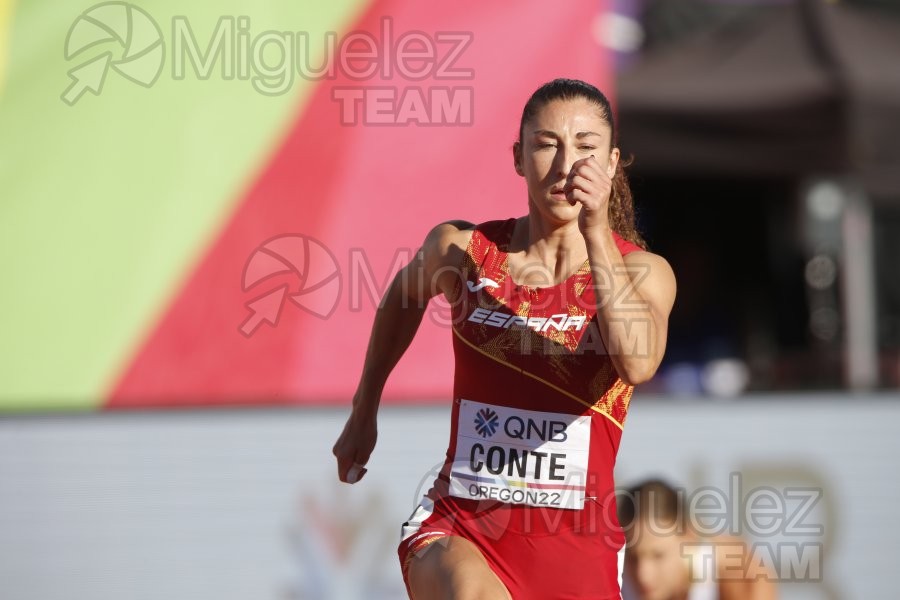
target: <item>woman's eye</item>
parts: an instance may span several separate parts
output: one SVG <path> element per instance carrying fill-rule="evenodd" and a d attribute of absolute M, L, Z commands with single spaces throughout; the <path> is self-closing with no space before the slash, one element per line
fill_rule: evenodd
<path fill-rule="evenodd" d="M 595 150 L 595 147 L 590 145 L 583 145 L 579 147 L 581 148 L 579 149 L 587 151 L 591 151 Z"/>
<path fill-rule="evenodd" d="M 547 143 L 540 143 L 536 146 L 539 148 L 542 148 L 555 147 L 555 144 Z"/>

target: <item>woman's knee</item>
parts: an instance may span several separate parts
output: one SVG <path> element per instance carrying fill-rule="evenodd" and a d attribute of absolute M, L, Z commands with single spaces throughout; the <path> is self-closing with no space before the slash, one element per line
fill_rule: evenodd
<path fill-rule="evenodd" d="M 492 571 L 481 553 L 474 544 L 457 536 L 446 536 L 430 544 L 421 550 L 409 562 L 408 579 L 412 593 L 413 600 L 508 600 L 512 598 L 497 575 Z"/>

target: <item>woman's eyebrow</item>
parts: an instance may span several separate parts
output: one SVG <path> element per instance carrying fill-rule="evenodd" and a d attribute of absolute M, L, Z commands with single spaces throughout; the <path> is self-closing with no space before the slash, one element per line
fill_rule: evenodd
<path fill-rule="evenodd" d="M 535 135 L 540 136 L 544 136 L 557 138 L 559 137 L 557 133 L 551 130 L 539 129 L 532 132 Z M 579 139 L 592 135 L 600 137 L 603 136 L 599 133 L 591 131 L 583 131 L 576 133 L 575 137 Z"/>

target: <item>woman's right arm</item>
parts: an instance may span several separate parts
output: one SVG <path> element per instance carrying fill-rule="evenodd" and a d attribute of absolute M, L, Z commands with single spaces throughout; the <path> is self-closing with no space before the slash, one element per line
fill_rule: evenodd
<path fill-rule="evenodd" d="M 360 380 L 352 402 L 351 413 L 333 449 L 337 462 L 339 480 L 353 484 L 365 474 L 364 467 L 375 447 L 377 436 L 377 412 L 384 386 L 390 374 L 411 343 L 418 329 L 431 298 L 439 293 L 449 294 L 454 284 L 454 272 L 446 266 L 459 264 L 471 224 L 463 221 L 454 221 L 440 224 L 431 230 L 410 263 L 398 271 L 377 308 Z"/>

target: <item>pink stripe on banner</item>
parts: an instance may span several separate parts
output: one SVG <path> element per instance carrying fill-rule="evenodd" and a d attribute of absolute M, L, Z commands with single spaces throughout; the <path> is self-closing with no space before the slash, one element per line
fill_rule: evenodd
<path fill-rule="evenodd" d="M 341 69 L 319 82 L 313 96 L 255 182 L 244 193 L 230 219 L 184 283 L 110 391 L 108 407 L 250 404 L 349 404 L 359 381 L 377 304 L 395 272 L 409 260 L 434 224 L 460 218 L 474 222 L 528 214 L 525 182 L 513 170 L 511 152 L 523 106 L 535 88 L 556 77 L 585 78 L 613 96 L 607 52 L 592 39 L 591 29 L 600 6 L 596 0 L 575 0 L 550 7 L 544 0 L 505 3 L 462 0 L 455 2 L 407 2 L 378 0 L 346 34 L 363 34 L 378 45 L 375 74 L 359 79 Z M 435 299 L 415 338 L 386 383 L 383 403 L 447 402 L 452 395 L 453 351 L 446 304 Z M 401 74 L 395 48 L 405 34 L 410 55 L 432 44 L 438 60 L 424 79 L 409 72 L 427 67 L 420 59 L 409 60 Z M 434 112 L 448 92 L 472 100 L 465 110 Z M 421 108 L 424 99 L 428 123 L 395 123 Z M 343 60 L 357 72 L 371 62 L 365 58 Z M 361 41 L 350 48 L 360 58 L 368 51 Z M 296 22 L 284 28 L 302 29 Z"/>

